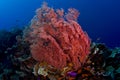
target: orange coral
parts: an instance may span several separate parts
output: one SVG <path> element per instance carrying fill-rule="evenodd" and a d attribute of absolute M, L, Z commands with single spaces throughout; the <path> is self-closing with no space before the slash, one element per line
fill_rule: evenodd
<path fill-rule="evenodd" d="M 32 56 L 34 59 L 40 62 L 46 62 L 50 65 L 58 69 L 60 69 L 66 67 L 68 63 L 72 63 L 73 65 L 73 69 L 77 69 L 83 64 L 85 60 L 87 55 L 89 54 L 90 44 L 90 40 L 87 34 L 82 30 L 80 25 L 76 21 L 79 14 L 79 12 L 75 9 L 69 9 L 67 14 L 64 14 L 64 10 L 62 9 L 60 10 L 59 8 L 56 12 L 53 8 L 48 7 L 47 4 L 44 4 L 41 8 L 37 9 L 35 17 L 32 19 L 30 27 L 24 31 L 24 39 L 30 43 L 32 45 L 30 45 Z"/>

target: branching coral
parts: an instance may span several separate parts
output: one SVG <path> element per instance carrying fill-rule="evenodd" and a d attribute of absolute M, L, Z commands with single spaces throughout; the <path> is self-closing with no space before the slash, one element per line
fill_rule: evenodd
<path fill-rule="evenodd" d="M 31 53 L 33 58 L 38 61 L 41 62 L 45 62 L 50 65 L 58 69 L 60 69 L 66 67 L 68 63 L 72 63 L 73 65 L 73 69 L 78 69 L 84 62 L 86 58 L 86 57 L 89 53 L 90 45 L 90 40 L 87 34 L 82 30 L 80 25 L 77 22 L 77 18 L 79 14 L 79 13 L 76 9 L 70 8 L 72 9 L 68 9 L 68 13 L 66 14 L 64 14 L 64 10 L 62 9 L 55 10 L 52 8 L 48 7 L 46 3 L 42 5 L 42 7 L 36 10 L 36 14 L 32 20 L 31 19 L 31 23 L 30 27 L 25 30 L 24 31 L 24 39 L 30 43 Z"/>

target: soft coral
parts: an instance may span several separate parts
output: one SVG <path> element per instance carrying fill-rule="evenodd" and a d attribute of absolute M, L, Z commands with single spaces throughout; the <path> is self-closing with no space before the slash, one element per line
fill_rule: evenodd
<path fill-rule="evenodd" d="M 35 17 L 32 19 L 30 27 L 24 31 L 24 39 L 28 41 L 31 45 L 31 47 L 30 45 L 32 55 L 34 59 L 40 62 L 46 62 L 50 65 L 58 69 L 63 68 L 69 63 L 71 63 L 73 64 L 73 68 L 76 69 L 82 66 L 80 65 L 83 64 L 85 60 L 87 55 L 89 54 L 90 44 L 90 40 L 87 34 L 82 30 L 80 25 L 76 21 L 79 14 L 79 12 L 75 9 L 69 9 L 67 14 L 64 14 L 64 10 L 62 8 L 61 10 L 59 9 L 56 11 L 54 11 L 54 9 L 47 6 L 47 4 L 43 4 L 43 5 L 41 8 L 37 9 Z"/>

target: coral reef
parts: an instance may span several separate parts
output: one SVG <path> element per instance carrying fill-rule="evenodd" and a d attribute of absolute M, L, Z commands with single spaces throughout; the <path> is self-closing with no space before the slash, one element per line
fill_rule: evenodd
<path fill-rule="evenodd" d="M 32 72 L 34 65 L 35 63 L 36 65 L 36 61 L 31 57 L 29 48 L 29 44 L 23 41 L 22 36 L 21 38 L 23 30 L 24 29 L 18 28 L 13 28 L 13 29 L 8 31 L 6 30 L 1 30 L 0 33 L 0 80 L 28 80 L 33 79 L 31 80 L 35 79 L 33 80 L 37 79 Z"/>
<path fill-rule="evenodd" d="M 6 55 L 4 59 L 0 61 L 0 80 L 120 80 L 120 48 L 118 47 L 114 48 L 116 49 L 111 49 L 107 48 L 104 44 L 100 43 L 96 43 L 94 41 L 91 45 L 90 53 L 87 58 L 85 63 L 80 68 L 76 70 L 72 70 L 72 68 L 73 64 L 71 63 L 68 64 L 67 67 L 62 68 L 64 69 L 59 70 L 51 66 L 45 62 L 38 62 L 32 58 L 31 54 L 30 53 L 30 45 L 27 41 L 26 43 L 19 34 L 22 34 L 22 32 L 17 35 L 19 36 L 14 36 L 13 39 L 17 38 L 16 39 L 17 43 L 13 43 L 13 47 L 9 47 L 4 50 L 0 49 L 5 53 L 2 53 Z M 13 35 L 17 34 L 19 31 L 18 29 Z M 7 40 L 7 36 L 6 39 L 3 40 Z M 6 42 L 9 43 L 9 42 L 10 41 Z"/>
<path fill-rule="evenodd" d="M 37 14 L 32 20 L 32 22 L 30 26 L 23 30 L 21 29 L 15 29 L 12 31 L 0 31 L 0 80 L 120 80 L 120 47 L 117 47 L 113 49 L 108 48 L 105 44 L 101 43 L 91 42 L 91 46 L 89 38 L 86 33 L 83 32 L 80 26 L 77 22 L 77 18 L 79 14 L 77 10 L 73 9 L 69 9 L 67 14 L 64 14 L 64 10 L 63 9 L 55 11 L 53 10 L 55 9 L 49 8 L 45 3 L 42 7 L 37 10 Z"/>
<path fill-rule="evenodd" d="M 64 14 L 64 10 L 63 9 L 59 9 L 55 11 L 53 8 L 48 7 L 46 3 L 44 4 L 43 4 L 41 8 L 37 9 L 35 17 L 32 19 L 30 27 L 25 30 L 24 33 L 24 39 L 30 43 L 30 46 L 32 57 L 36 60 L 40 62 L 45 62 L 54 67 L 58 69 L 61 69 L 67 66 L 69 62 L 73 64 L 73 69 L 77 70 L 77 69 L 83 65 L 90 50 L 90 40 L 87 34 L 82 30 L 80 25 L 76 21 L 79 14 L 79 13 L 76 9 L 70 8 L 72 9 L 68 9 L 68 13 L 66 14 Z"/>
<path fill-rule="evenodd" d="M 22 30 L 23 29 L 15 28 L 14 29 L 10 31 L 4 30 L 0 30 L 0 61 L 5 61 L 7 55 L 5 54 L 6 52 L 4 51 L 8 48 L 12 47 L 14 43 L 15 45 L 16 41 L 16 36 L 19 35 L 23 35 L 21 34 Z"/>

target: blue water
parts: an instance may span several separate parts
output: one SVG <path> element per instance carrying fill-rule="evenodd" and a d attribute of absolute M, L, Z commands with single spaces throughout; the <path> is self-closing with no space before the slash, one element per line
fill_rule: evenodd
<path fill-rule="evenodd" d="M 62 8 L 66 10 L 68 9 L 66 8 L 72 7 L 78 9 L 80 12 L 79 20 L 78 21 L 84 30 L 85 31 L 87 32 L 90 37 L 92 41 L 102 42 L 106 44 L 109 47 L 115 47 L 120 46 L 120 0 L 0 0 L 0 29 L 5 29 L 9 30 L 12 27 L 18 27 L 27 25 L 31 22 L 30 21 L 35 14 L 35 10 L 39 7 L 40 7 L 42 2 L 45 1 L 49 4 L 49 6 L 53 7 L 54 8 Z"/>

